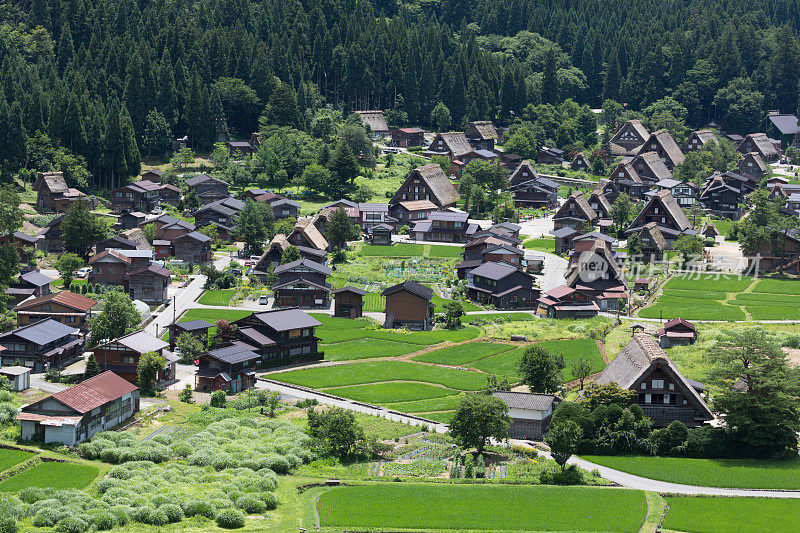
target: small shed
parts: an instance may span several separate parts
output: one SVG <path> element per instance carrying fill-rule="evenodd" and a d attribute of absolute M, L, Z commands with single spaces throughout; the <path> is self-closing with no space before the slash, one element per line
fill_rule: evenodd
<path fill-rule="evenodd" d="M 634 281 L 634 291 L 636 292 L 644 290 L 645 291 L 649 290 L 650 284 L 650 278 L 636 278 Z"/>
<path fill-rule="evenodd" d="M 713 223 L 709 222 L 702 229 L 701 233 L 704 237 L 711 238 L 715 238 L 720 235 L 719 231 Z"/>
<path fill-rule="evenodd" d="M 378 224 L 371 229 L 369 236 L 370 243 L 376 245 L 385 245 L 392 246 L 392 235 L 394 231 L 393 227 L 387 224 Z"/>
<path fill-rule="evenodd" d="M 697 338 L 698 334 L 695 326 L 690 322 L 681 318 L 677 318 L 667 321 L 662 329 L 658 330 L 657 335 L 659 339 L 659 345 L 663 348 L 668 348 L 674 346 L 693 344 Z"/>
<path fill-rule="evenodd" d="M 31 368 L 23 366 L 10 366 L 6 367 L 0 368 L 0 375 L 5 376 L 12 384 L 12 390 L 17 392 L 27 390 L 30 386 L 30 380 Z"/>
<path fill-rule="evenodd" d="M 335 298 L 334 309 L 334 316 L 338 317 L 353 318 L 357 318 L 363 316 L 363 298 L 366 294 L 366 291 L 352 286 L 347 286 L 331 291 Z"/>
<path fill-rule="evenodd" d="M 554 408 L 554 402 L 558 400 L 553 394 L 539 394 L 520 392 L 502 391 L 491 394 L 508 405 L 511 422 L 509 429 L 509 437 L 515 439 L 528 439 L 539 440 L 548 429 Z"/>

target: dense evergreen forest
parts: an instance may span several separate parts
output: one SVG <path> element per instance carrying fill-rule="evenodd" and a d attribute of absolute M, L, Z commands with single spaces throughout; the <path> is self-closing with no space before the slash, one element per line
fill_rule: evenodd
<path fill-rule="evenodd" d="M 473 0 L 92 0 L 4 0 L 0 5 L 0 153 L 3 181 L 20 171 L 48 165 L 68 169 L 75 160 L 88 170 L 86 177 L 66 176 L 99 189 L 114 187 L 139 171 L 140 154 L 148 152 L 148 135 L 166 129 L 172 137 L 188 135 L 191 147 L 207 151 L 225 126 L 236 137 L 246 138 L 262 124 L 273 124 L 310 131 L 315 111 L 327 104 L 347 110 L 385 108 L 392 123 L 431 126 L 431 111 L 441 101 L 451 110 L 454 129 L 474 119 L 491 119 L 507 124 L 535 113 L 535 105 L 560 103 L 568 98 L 595 108 L 612 99 L 638 111 L 670 96 L 688 111 L 684 122 L 694 128 L 714 120 L 734 132 L 758 128 L 767 109 L 796 112 L 800 77 L 800 0 Z"/>

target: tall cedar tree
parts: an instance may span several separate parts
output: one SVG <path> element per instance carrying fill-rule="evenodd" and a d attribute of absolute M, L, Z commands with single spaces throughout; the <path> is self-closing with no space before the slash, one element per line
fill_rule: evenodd
<path fill-rule="evenodd" d="M 343 207 L 340 207 L 331 213 L 328 218 L 325 229 L 326 231 L 326 238 L 334 248 L 345 248 L 347 241 L 358 239 L 358 227 L 351 221 Z"/>

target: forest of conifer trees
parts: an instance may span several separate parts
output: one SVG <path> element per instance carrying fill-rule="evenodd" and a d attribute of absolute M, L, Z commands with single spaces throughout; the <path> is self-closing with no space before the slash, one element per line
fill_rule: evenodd
<path fill-rule="evenodd" d="M 598 108 L 606 99 L 624 103 L 629 110 L 641 110 L 669 95 L 687 109 L 686 124 L 699 127 L 713 120 L 734 132 L 757 128 L 767 109 L 796 112 L 800 77 L 800 0 L 704 1 L 540 0 L 413 0 L 54 0 L 6 1 L 0 5 L 0 151 L 5 182 L 22 169 L 36 169 L 40 160 L 78 161 L 88 170 L 87 185 L 96 189 L 111 189 L 139 172 L 141 154 L 147 153 L 148 124 L 163 124 L 173 138 L 188 135 L 191 148 L 207 151 L 225 126 L 234 137 L 247 138 L 262 122 L 308 130 L 314 110 L 326 104 L 348 110 L 377 108 L 386 110 L 392 124 L 431 126 L 431 110 L 441 101 L 450 109 L 455 129 L 470 120 L 489 119 L 508 125 L 531 104 L 557 104 L 567 99 Z"/>

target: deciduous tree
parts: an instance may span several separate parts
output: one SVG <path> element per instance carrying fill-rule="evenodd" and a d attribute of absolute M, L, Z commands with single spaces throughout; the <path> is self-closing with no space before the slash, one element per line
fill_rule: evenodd
<path fill-rule="evenodd" d="M 563 381 L 562 373 L 565 367 L 563 355 L 549 352 L 538 344 L 529 347 L 524 351 L 519 364 L 519 370 L 522 376 L 522 382 L 530 388 L 531 392 L 538 393 L 555 393 L 562 387 Z"/>
<path fill-rule="evenodd" d="M 486 444 L 487 439 L 492 438 L 499 440 L 507 439 L 510 422 L 507 405 L 501 400 L 493 396 L 481 394 L 468 394 L 457 406 L 450 425 L 450 433 L 463 449 L 475 447 L 478 453 L 482 452 Z"/>

